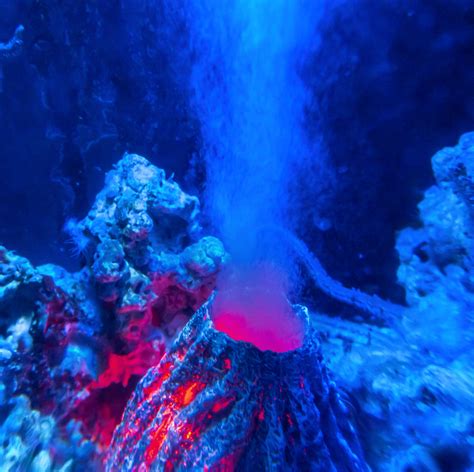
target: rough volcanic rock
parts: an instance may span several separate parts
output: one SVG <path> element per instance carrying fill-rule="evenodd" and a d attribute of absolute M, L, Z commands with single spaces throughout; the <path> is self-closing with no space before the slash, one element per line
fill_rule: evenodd
<path fill-rule="evenodd" d="M 152 322 L 157 326 L 166 326 L 172 336 L 208 298 L 214 288 L 217 275 L 228 256 L 219 240 L 209 236 L 201 237 L 201 229 L 199 221 L 199 200 L 185 193 L 172 178 L 166 179 L 164 171 L 154 166 L 143 157 L 133 154 L 126 154 L 113 170 L 107 174 L 105 188 L 99 193 L 91 210 L 85 219 L 80 222 L 71 221 L 68 226 L 71 237 L 92 271 L 98 297 L 114 312 L 121 339 L 130 349 L 134 349 L 138 340 L 148 337 Z"/>
<path fill-rule="evenodd" d="M 247 342 L 235 341 L 214 327 L 211 317 L 212 304 L 207 304 L 197 312 L 186 326 L 170 351 L 157 366 L 151 369 L 139 384 L 125 412 L 122 423 L 116 430 L 107 463 L 107 470 L 112 471 L 120 467 L 122 471 L 141 470 L 278 470 L 367 471 L 355 429 L 350 422 L 348 410 L 334 383 L 329 376 L 321 356 L 319 344 L 312 330 L 308 328 L 302 346 L 294 350 L 280 353 L 269 350 L 262 351 Z M 307 313 L 304 308 L 294 307 L 307 328 Z"/>
<path fill-rule="evenodd" d="M 150 367 L 156 365 L 177 333 L 214 290 L 216 277 L 228 257 L 220 241 L 210 236 L 201 237 L 199 221 L 199 200 L 183 192 L 177 183 L 165 177 L 163 172 L 138 155 L 126 155 L 108 175 L 104 190 L 98 195 L 95 205 L 83 221 L 70 220 L 67 226 L 74 252 L 84 262 L 80 272 L 70 273 L 61 267 L 51 264 L 35 267 L 27 260 L 0 246 L 0 396 L 6 408 L 20 395 L 24 395 L 41 414 L 52 415 L 58 424 L 52 441 L 59 442 L 77 431 L 90 442 L 89 465 L 100 456 L 107 447 L 125 406 L 138 381 Z M 66 452 L 63 463 L 69 460 Z"/>
<path fill-rule="evenodd" d="M 448 358 L 453 359 L 467 350 L 472 352 L 474 341 L 473 328 L 474 284 L 474 170 L 472 162 L 474 155 L 474 133 L 469 133 L 462 136 L 457 146 L 439 151 L 432 159 L 433 170 L 437 184 L 429 188 L 419 206 L 421 227 L 404 229 L 399 235 L 396 248 L 400 257 L 400 265 L 397 277 L 406 290 L 408 304 L 412 307 L 411 315 L 406 318 L 406 330 L 412 341 L 432 351 L 437 352 Z M 433 325 L 438 326 L 436 330 L 431 329 Z"/>

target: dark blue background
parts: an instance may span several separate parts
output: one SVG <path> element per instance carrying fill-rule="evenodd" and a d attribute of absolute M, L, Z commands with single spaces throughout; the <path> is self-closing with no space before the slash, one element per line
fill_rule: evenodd
<path fill-rule="evenodd" d="M 4 68 L 3 92 L 0 97 L 0 242 L 30 258 L 34 263 L 57 262 L 73 269 L 77 264 L 65 250 L 62 228 L 67 217 L 83 217 L 103 182 L 103 175 L 126 150 L 143 154 L 168 172 L 174 172 L 186 189 L 196 190 L 202 182 L 202 172 L 190 171 L 190 162 L 199 151 L 200 134 L 198 122 L 188 106 L 187 79 L 193 58 L 186 54 L 187 29 L 177 16 L 170 19 L 158 0 L 58 1 L 0 0 L 0 41 L 8 41 L 19 22 L 25 26 L 25 54 Z M 342 2 L 325 13 L 320 40 L 322 44 L 303 72 L 313 98 L 307 121 L 308 132 L 315 140 L 321 137 L 337 176 L 336 183 L 324 189 L 325 198 L 315 198 L 320 190 L 305 180 L 300 183 L 304 204 L 294 210 L 301 213 L 300 234 L 332 274 L 343 282 L 399 300 L 404 296 L 394 282 L 397 259 L 393 249 L 396 230 L 417 222 L 416 204 L 432 181 L 430 159 L 437 149 L 454 144 L 461 133 L 474 129 L 474 8 L 468 1 L 452 0 L 387 1 L 358 0 Z M 318 230 L 314 224 L 316 211 L 325 220 Z M 310 202 L 321 201 L 317 209 Z"/>

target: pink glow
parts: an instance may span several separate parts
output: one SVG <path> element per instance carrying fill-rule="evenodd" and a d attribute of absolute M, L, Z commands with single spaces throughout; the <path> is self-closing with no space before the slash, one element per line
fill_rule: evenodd
<path fill-rule="evenodd" d="M 297 318 L 286 299 L 286 281 L 277 268 L 265 266 L 267 267 L 260 267 L 250 274 L 234 274 L 224 277 L 219 285 L 220 289 L 212 306 L 212 317 L 215 327 L 237 341 L 243 341 L 251 343 L 261 350 L 270 350 L 276 352 L 287 352 L 298 348 L 303 344 L 304 330 L 303 323 Z"/>

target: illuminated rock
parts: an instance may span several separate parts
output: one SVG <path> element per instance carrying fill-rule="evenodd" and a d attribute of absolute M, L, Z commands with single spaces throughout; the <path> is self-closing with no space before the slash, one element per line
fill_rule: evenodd
<path fill-rule="evenodd" d="M 66 225 L 74 255 L 81 258 L 84 268 L 75 274 L 51 263 L 36 268 L 27 260 L 0 246 L 0 406 L 21 393 L 31 401 L 32 408 L 62 421 L 52 442 L 63 440 L 63 435 L 69 435 L 63 425 L 74 424 L 90 444 L 89 466 L 107 450 L 113 432 L 138 381 L 150 368 L 158 363 L 176 334 L 213 292 L 217 275 L 228 257 L 219 239 L 201 234 L 199 220 L 199 200 L 181 191 L 179 185 L 143 157 L 126 154 L 107 175 L 104 189 L 99 193 L 91 210 L 83 220 L 70 219 Z M 38 461 L 46 460 L 44 453 Z"/>
<path fill-rule="evenodd" d="M 215 287 L 216 277 L 228 257 L 221 242 L 216 238 L 202 235 L 200 223 L 200 204 L 198 198 L 185 193 L 172 178 L 166 178 L 165 171 L 156 167 L 143 157 L 135 154 L 126 154 L 106 176 L 104 188 L 97 196 L 94 204 L 87 216 L 81 221 L 70 220 L 66 228 L 76 249 L 83 257 L 87 265 L 91 267 L 97 295 L 107 309 L 114 312 L 114 320 L 119 337 L 129 351 L 136 349 L 142 340 L 150 336 L 150 329 L 154 326 L 164 330 L 172 338 L 189 318 L 208 298 Z"/>
<path fill-rule="evenodd" d="M 293 312 L 288 305 L 287 315 L 293 322 L 293 341 L 289 344 L 280 342 L 288 335 L 276 323 L 267 327 L 265 352 L 247 342 L 234 340 L 228 335 L 216 329 L 213 319 L 220 318 L 219 324 L 230 332 L 233 323 L 223 319 L 226 315 L 214 298 L 194 315 L 169 352 L 158 365 L 149 371 L 139 384 L 125 411 L 122 422 L 115 432 L 106 466 L 108 471 L 155 470 L 300 470 L 327 471 L 369 471 L 346 407 L 322 360 L 319 343 L 308 323 L 306 308 L 298 307 Z M 240 326 L 238 337 L 255 338 L 251 321 L 241 313 L 232 313 L 234 320 L 240 317 L 243 324 L 249 321 L 247 334 Z"/>

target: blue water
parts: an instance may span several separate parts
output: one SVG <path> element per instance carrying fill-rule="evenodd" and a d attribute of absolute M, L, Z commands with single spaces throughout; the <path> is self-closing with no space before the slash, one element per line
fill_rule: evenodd
<path fill-rule="evenodd" d="M 241 291 L 249 280 L 266 294 L 264 273 L 272 275 L 291 302 L 305 304 L 321 337 L 322 354 L 353 415 L 368 464 L 374 470 L 472 471 L 474 418 L 473 251 L 474 137 L 464 134 L 474 130 L 474 7 L 466 0 L 231 0 L 9 1 L 0 1 L 0 246 L 28 259 L 35 268 L 50 263 L 33 282 L 24 273 L 26 261 L 0 257 L 0 381 L 0 433 L 6 437 L 16 435 L 15 418 L 31 414 L 21 394 L 27 395 L 41 415 L 51 415 L 58 431 L 52 437 L 65 442 L 49 470 L 57 470 L 71 457 L 78 467 L 88 467 L 99 457 L 86 427 L 67 422 L 45 399 L 61 396 L 56 380 L 46 388 L 40 381 L 74 365 L 89 366 L 101 380 L 110 355 L 144 354 L 143 339 L 123 341 L 121 309 L 146 305 L 153 326 L 144 327 L 146 341 L 172 337 L 215 286 L 222 289 L 238 280 Z M 141 213 L 143 202 L 131 201 L 118 209 L 108 200 L 112 222 L 82 223 L 104 185 L 104 177 L 126 152 L 141 154 L 170 178 L 170 195 L 164 190 L 160 216 Z M 87 313 L 79 323 L 66 308 L 57 321 L 47 304 L 63 290 L 69 302 L 53 306 L 79 307 Z M 141 373 L 128 385 L 113 385 L 119 416 Z M 221 240 L 210 257 L 206 250 L 186 249 L 208 234 Z M 200 219 L 188 208 L 176 210 L 186 199 L 172 184 L 199 198 Z M 37 453 L 32 439 L 19 470 L 30 470 Z M 114 286 L 109 300 L 97 301 L 105 278 Z M 5 458 L 12 445 L 0 447 L 0 469 L 8 471 Z M 106 250 L 95 247 L 109 237 L 121 243 Z M 85 448 L 79 460 L 72 452 L 76 440 Z M 152 253 L 157 257 L 149 267 L 143 261 Z M 45 333 L 53 326 L 56 338 L 51 341 Z M 166 271 L 159 281 L 150 282 L 158 271 Z M 149 221 L 160 229 L 147 235 Z M 162 304 L 153 305 L 151 289 Z M 184 263 L 174 260 L 185 249 Z M 192 292 L 205 279 L 204 289 Z"/>

